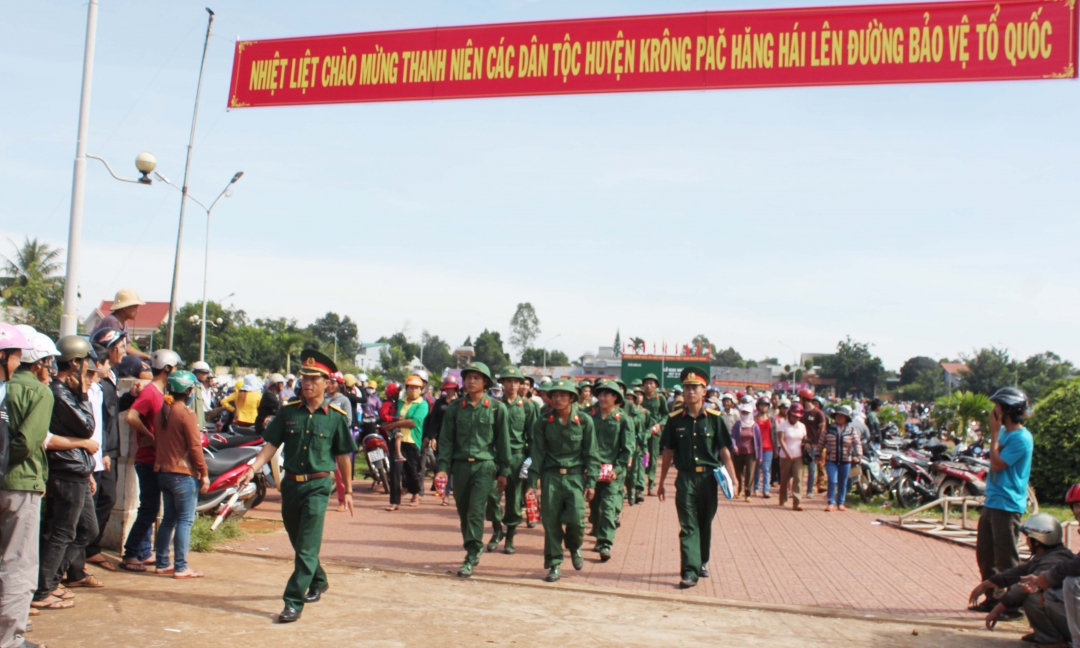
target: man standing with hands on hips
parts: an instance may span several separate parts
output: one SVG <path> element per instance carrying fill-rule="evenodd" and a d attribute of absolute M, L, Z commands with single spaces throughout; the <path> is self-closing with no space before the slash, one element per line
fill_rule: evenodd
<path fill-rule="evenodd" d="M 344 483 L 345 505 L 351 516 L 353 512 L 350 454 L 358 450 L 349 428 L 349 415 L 326 402 L 325 393 L 329 376 L 337 371 L 336 364 L 326 355 L 314 350 L 304 350 L 301 355 L 301 397 L 284 405 L 263 434 L 266 443 L 237 486 L 241 490 L 274 455 L 283 443 L 284 472 L 281 486 L 283 522 L 296 555 L 293 570 L 283 596 L 285 606 L 279 617 L 281 624 L 299 620 L 304 603 L 316 603 L 328 588 L 327 577 L 319 562 L 324 520 L 330 495 L 335 487 L 332 477 L 335 469 L 339 469 Z"/>
<path fill-rule="evenodd" d="M 666 501 L 665 482 L 668 471 L 673 461 L 678 471 L 676 482 L 676 507 L 680 525 L 681 589 L 695 586 L 700 578 L 708 578 L 707 564 L 710 557 L 711 527 L 718 505 L 718 484 L 713 471 L 723 465 L 730 475 L 732 492 L 738 492 L 739 485 L 731 455 L 731 437 L 720 411 L 703 407 L 708 377 L 704 370 L 695 367 L 686 367 L 680 377 L 684 386 L 683 408 L 672 411 L 661 437 L 662 461 L 657 493 L 660 502 Z"/>
<path fill-rule="evenodd" d="M 505 404 L 485 393 L 494 383 L 489 368 L 483 362 L 474 362 L 461 370 L 465 395 L 449 405 L 444 416 L 438 443 L 439 454 L 437 479 L 452 471 L 454 496 L 458 512 L 466 557 L 457 573 L 458 577 L 467 578 L 471 576 L 483 550 L 483 537 L 485 512 L 493 487 L 501 494 L 506 489 L 511 460 L 507 409 Z"/>

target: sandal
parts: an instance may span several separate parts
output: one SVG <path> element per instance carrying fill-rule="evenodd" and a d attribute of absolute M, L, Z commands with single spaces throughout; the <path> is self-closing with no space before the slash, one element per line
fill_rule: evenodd
<path fill-rule="evenodd" d="M 443 499 L 441 505 L 445 507 L 449 506 L 449 503 L 447 499 Z"/>
<path fill-rule="evenodd" d="M 399 507 L 396 505 L 392 505 L 385 508 L 386 511 L 391 512 L 399 510 Z"/>
<path fill-rule="evenodd" d="M 147 571 L 146 566 L 141 561 L 137 562 L 133 562 L 124 560 L 119 563 L 119 567 L 124 570 L 129 572 L 140 573 Z"/>
<path fill-rule="evenodd" d="M 170 567 L 158 569 L 155 569 L 155 575 L 164 576 L 170 576 L 174 575 L 175 571 L 174 567 L 170 565 Z"/>
<path fill-rule="evenodd" d="M 63 600 L 70 600 L 75 598 L 75 594 L 68 589 L 62 586 L 58 586 L 57 589 L 50 593 L 50 595 Z"/>
<path fill-rule="evenodd" d="M 88 558 L 85 562 L 96 565 L 108 571 L 115 572 L 116 568 L 115 564 L 103 555 L 99 553 L 97 556 L 91 558 L 96 558 L 100 556 L 100 560 L 95 560 Z"/>
<path fill-rule="evenodd" d="M 176 579 L 191 579 L 202 578 L 204 574 L 189 568 L 186 571 L 174 573 L 173 578 Z"/>
<path fill-rule="evenodd" d="M 50 596 L 39 601 L 31 601 L 31 607 L 41 610 L 51 610 L 68 609 L 74 607 L 74 602 L 69 600 L 63 600 L 51 595 Z"/>
<path fill-rule="evenodd" d="M 87 588 L 102 588 L 106 585 L 98 579 L 93 574 L 88 574 L 85 578 L 75 581 L 65 582 L 64 585 L 70 588 L 84 587 Z"/>
<path fill-rule="evenodd" d="M 30 608 L 29 612 L 29 616 L 38 616 L 41 614 L 40 610 L 39 610 L 35 608 Z"/>

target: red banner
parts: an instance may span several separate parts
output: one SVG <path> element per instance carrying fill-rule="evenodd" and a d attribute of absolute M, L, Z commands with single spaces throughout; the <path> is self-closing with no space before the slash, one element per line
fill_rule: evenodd
<path fill-rule="evenodd" d="M 968 1 L 940 3 L 693 13 L 439 28 L 236 42 L 229 106 L 237 107 L 557 94 L 793 86 L 1077 78 L 1077 38 L 1076 0 Z"/>

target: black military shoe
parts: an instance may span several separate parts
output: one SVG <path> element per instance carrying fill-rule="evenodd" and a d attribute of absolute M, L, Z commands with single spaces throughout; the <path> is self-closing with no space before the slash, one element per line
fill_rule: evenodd
<path fill-rule="evenodd" d="M 551 583 L 557 582 L 561 577 L 561 569 L 560 565 L 555 565 L 550 568 L 549 573 L 545 576 L 544 581 Z"/>
<path fill-rule="evenodd" d="M 608 562 L 611 558 L 611 550 L 606 548 L 599 551 L 600 557 L 601 562 Z"/>
<path fill-rule="evenodd" d="M 618 528 L 616 529 L 621 528 L 621 516 L 617 518 L 615 522 L 615 527 Z"/>
<path fill-rule="evenodd" d="M 688 589 L 696 586 L 698 581 L 690 576 L 686 576 L 680 581 L 679 586 L 682 589 Z"/>
<path fill-rule="evenodd" d="M 703 565 L 699 570 L 699 577 L 702 578 L 709 578 L 709 573 L 706 565 Z"/>
<path fill-rule="evenodd" d="M 281 623 L 290 623 L 299 620 L 302 612 L 291 607 L 285 607 L 279 615 L 278 622 Z"/>
<path fill-rule="evenodd" d="M 306 604 L 318 602 L 321 599 L 321 595 L 328 590 L 328 586 L 321 588 L 310 588 L 304 597 L 304 601 Z"/>
<path fill-rule="evenodd" d="M 644 502 L 646 500 L 645 499 L 640 493 L 636 495 L 635 499 L 635 503 L 639 504 Z"/>
<path fill-rule="evenodd" d="M 580 549 L 579 549 L 571 553 L 572 564 L 575 570 L 580 571 L 584 566 L 585 561 L 582 553 Z"/>

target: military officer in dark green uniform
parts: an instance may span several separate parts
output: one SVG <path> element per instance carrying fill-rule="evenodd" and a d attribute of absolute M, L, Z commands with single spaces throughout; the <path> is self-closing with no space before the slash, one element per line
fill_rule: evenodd
<path fill-rule="evenodd" d="M 530 491 L 536 491 L 538 480 L 542 485 L 541 509 L 545 535 L 545 568 L 549 569 L 545 581 L 556 582 L 561 576 L 561 565 L 564 559 L 563 544 L 569 550 L 574 568 L 579 571 L 585 565 L 581 549 L 584 540 L 585 504 L 593 498 L 599 470 L 599 461 L 592 417 L 576 404 L 577 391 L 572 379 L 561 378 L 550 385 L 548 391 L 552 404 L 550 413 L 536 421 L 533 432 L 529 476 Z"/>
<path fill-rule="evenodd" d="M 660 503 L 666 500 L 665 482 L 668 471 L 673 461 L 678 472 L 676 480 L 676 507 L 680 526 L 681 588 L 695 587 L 699 578 L 708 578 L 707 564 L 710 557 L 711 527 L 717 508 L 719 486 L 714 475 L 714 468 L 724 465 L 732 479 L 734 492 L 738 492 L 737 478 L 731 456 L 731 440 L 730 433 L 718 410 L 706 409 L 704 399 L 708 378 L 704 371 L 695 367 L 687 367 L 681 374 L 684 390 L 684 408 L 672 412 L 663 431 L 661 443 L 663 449 L 662 462 L 657 492 Z"/>
<path fill-rule="evenodd" d="M 504 553 L 515 554 L 514 539 L 517 527 L 522 522 L 522 507 L 526 480 L 520 478 L 520 472 L 525 459 L 529 454 L 529 438 L 536 416 L 533 403 L 518 393 L 524 384 L 524 377 L 518 367 L 510 365 L 500 371 L 498 379 L 504 390 L 503 401 L 507 410 L 510 450 L 510 470 L 507 476 L 505 493 L 505 509 L 502 504 L 500 493 L 493 490 L 487 509 L 487 519 L 493 523 L 494 533 L 487 546 L 487 552 L 495 552 L 501 539 L 505 538 Z"/>
<path fill-rule="evenodd" d="M 656 471 L 660 456 L 660 435 L 668 419 L 668 408 L 667 403 L 663 396 L 657 393 L 659 381 L 656 375 L 649 373 L 643 379 L 642 384 L 644 392 L 644 398 L 642 406 L 649 414 L 647 423 L 649 427 L 648 448 L 649 461 L 647 471 L 648 482 L 647 495 L 652 496 L 656 487 Z"/>
<path fill-rule="evenodd" d="M 608 481 L 598 481 L 590 505 L 589 520 L 597 540 L 595 549 L 604 563 L 610 559 L 623 497 L 623 483 L 631 458 L 636 439 L 630 417 L 623 408 L 624 401 L 623 388 L 614 381 L 601 379 L 595 384 L 593 390 L 599 402 L 587 410 L 594 422 L 598 458 L 601 467 L 609 464 L 612 468 L 612 479 Z"/>
<path fill-rule="evenodd" d="M 324 520 L 330 494 L 335 490 L 334 469 L 340 470 L 345 489 L 345 504 L 349 512 L 353 512 L 351 485 L 352 469 L 350 455 L 358 449 L 350 431 L 350 418 L 346 412 L 325 402 L 327 378 L 338 369 L 332 360 L 318 351 L 306 350 L 301 353 L 301 397 L 284 405 L 263 433 L 266 443 L 238 483 L 241 490 L 276 453 L 283 444 L 284 473 L 280 487 L 282 498 L 282 519 L 295 553 L 294 570 L 283 595 L 285 606 L 279 617 L 279 623 L 298 621 L 305 603 L 316 603 L 328 588 L 327 577 L 319 562 Z"/>
<path fill-rule="evenodd" d="M 507 409 L 503 403 L 485 394 L 493 383 L 490 369 L 482 362 L 474 362 L 461 370 L 464 394 L 447 408 L 443 421 L 438 444 L 439 451 L 438 476 L 444 477 L 452 471 L 454 493 L 466 556 L 456 575 L 465 578 L 471 576 L 483 550 L 483 531 L 486 508 L 493 489 L 500 493 L 505 490 L 510 469 L 511 457 Z"/>

